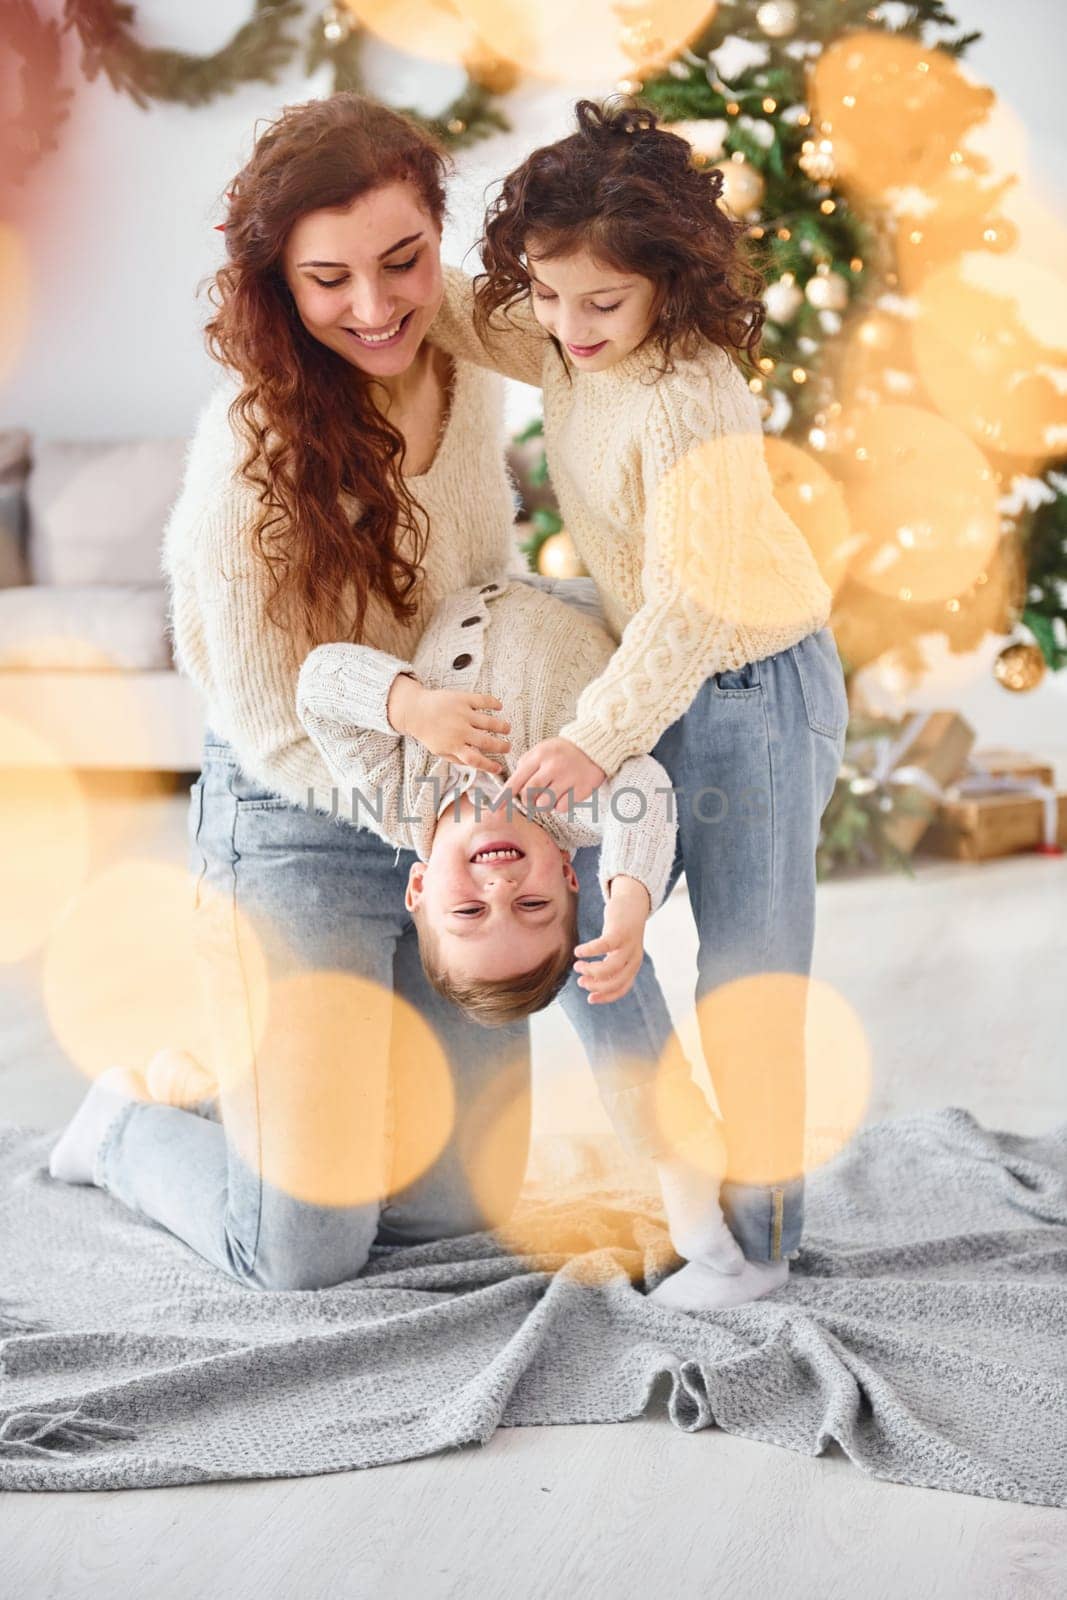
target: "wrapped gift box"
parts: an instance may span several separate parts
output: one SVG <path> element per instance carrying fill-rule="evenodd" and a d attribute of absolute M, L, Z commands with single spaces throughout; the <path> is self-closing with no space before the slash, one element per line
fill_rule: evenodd
<path fill-rule="evenodd" d="M 998 777 L 1003 776 L 1023 778 L 1032 778 L 1045 785 L 1053 785 L 1055 781 L 1054 769 L 1051 764 L 1039 760 L 1024 752 L 998 748 L 986 748 L 974 751 L 970 761 L 972 767 Z"/>
<path fill-rule="evenodd" d="M 889 816 L 883 826 L 884 835 L 900 850 L 910 854 L 937 816 L 944 789 L 964 772 L 976 737 L 973 728 L 959 713 L 947 710 L 916 713 L 910 717 L 895 739 L 883 736 L 856 750 L 853 758 L 857 769 L 880 783 L 893 785 L 899 799 L 906 797 L 906 809 Z"/>
<path fill-rule="evenodd" d="M 943 801 L 938 816 L 923 838 L 923 850 L 960 860 L 979 861 L 1046 846 L 1046 817 L 1050 815 L 1052 842 L 1061 849 L 1067 848 L 1067 793 L 1051 796 L 1050 806 L 1041 795 L 995 791 L 984 794 L 972 793 Z"/>

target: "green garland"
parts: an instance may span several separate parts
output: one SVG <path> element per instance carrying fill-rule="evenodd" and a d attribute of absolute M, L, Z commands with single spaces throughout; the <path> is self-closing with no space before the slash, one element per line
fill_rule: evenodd
<path fill-rule="evenodd" d="M 37 159 L 56 148 L 58 128 L 68 115 L 72 91 L 60 83 L 61 31 L 58 23 L 41 18 L 29 0 L 0 0 L 0 35 L 20 62 L 19 75 L 20 108 L 16 115 L 0 125 L 0 181 L 21 186 Z"/>
<path fill-rule="evenodd" d="M 135 9 L 121 0 L 65 0 L 64 30 L 72 30 L 81 42 L 83 71 L 90 82 L 102 71 L 115 91 L 127 94 L 143 109 L 153 100 L 198 107 L 249 82 L 273 82 L 298 50 L 298 41 L 286 31 L 289 24 L 303 18 L 302 0 L 255 0 L 253 16 L 220 51 L 202 56 L 140 45 L 134 34 Z M 401 108 L 451 147 L 463 146 L 508 125 L 485 89 L 468 76 L 466 86 L 438 118 L 428 118 L 411 108 Z M 318 27 L 305 54 L 308 73 L 328 62 L 334 71 L 333 91 L 364 88 L 360 64 L 363 32 L 353 23 L 330 38 Z"/>
<path fill-rule="evenodd" d="M 204 56 L 141 45 L 133 35 L 134 8 L 117 0 L 65 0 L 65 29 L 75 31 L 82 46 L 82 68 L 90 82 L 102 71 L 115 91 L 127 94 L 144 110 L 152 100 L 198 107 L 251 81 L 276 82 L 277 74 L 292 57 L 297 41 L 285 32 L 286 24 L 302 16 L 301 0 L 255 0 L 253 15 L 220 51 Z"/>

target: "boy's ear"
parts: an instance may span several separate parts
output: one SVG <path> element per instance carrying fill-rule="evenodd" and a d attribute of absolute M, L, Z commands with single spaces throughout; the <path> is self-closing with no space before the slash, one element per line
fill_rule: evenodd
<path fill-rule="evenodd" d="M 423 881 L 427 863 L 417 860 L 411 864 L 405 895 L 405 908 L 410 912 L 417 910 L 423 895 Z"/>

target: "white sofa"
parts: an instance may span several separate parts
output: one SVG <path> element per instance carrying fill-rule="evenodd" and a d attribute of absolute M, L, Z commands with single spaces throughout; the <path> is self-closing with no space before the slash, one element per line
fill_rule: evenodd
<path fill-rule="evenodd" d="M 166 623 L 166 593 L 160 568 L 160 547 L 166 516 L 179 491 L 186 443 L 183 439 L 109 443 L 34 441 L 25 431 L 0 431 L 0 729 L 0 766 L 55 760 L 75 767 L 182 772 L 199 770 L 204 721 L 200 698 L 193 685 L 176 671 Z"/>
<path fill-rule="evenodd" d="M 0 430 L 0 768 L 57 762 L 71 767 L 184 773 L 200 771 L 204 716 L 199 693 L 175 668 L 166 615 L 166 593 L 159 562 L 165 520 L 182 484 L 185 439 L 94 442 L 35 441 L 24 429 Z M 541 447 L 535 440 L 509 451 L 509 464 L 527 515 L 534 506 L 551 504 L 551 490 L 529 479 Z"/>

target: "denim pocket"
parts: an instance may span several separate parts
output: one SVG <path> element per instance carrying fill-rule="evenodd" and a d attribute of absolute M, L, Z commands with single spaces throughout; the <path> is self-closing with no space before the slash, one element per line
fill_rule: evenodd
<path fill-rule="evenodd" d="M 725 670 L 715 673 L 713 679 L 716 692 L 724 695 L 755 694 L 762 690 L 762 682 L 759 661 L 744 663 L 740 668 Z"/>
<path fill-rule="evenodd" d="M 839 743 L 843 740 L 849 719 L 849 707 L 843 671 L 833 635 L 827 626 L 803 638 L 791 651 L 796 665 L 808 723 L 811 730 Z"/>
<path fill-rule="evenodd" d="M 292 802 L 265 785 L 262 780 L 246 774 L 238 764 L 231 768 L 229 786 L 230 791 L 237 803 L 239 809 L 284 809 L 291 808 Z"/>

